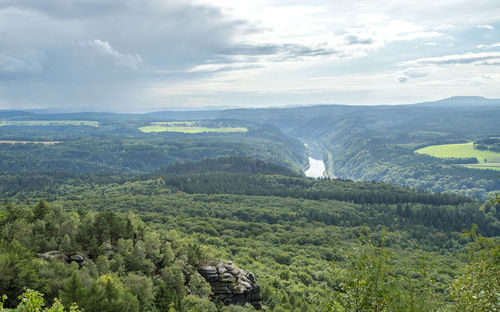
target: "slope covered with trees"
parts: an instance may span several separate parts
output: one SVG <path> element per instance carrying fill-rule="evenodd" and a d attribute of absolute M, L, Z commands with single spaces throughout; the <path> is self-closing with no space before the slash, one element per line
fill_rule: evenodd
<path fill-rule="evenodd" d="M 489 193 L 500 191 L 500 182 L 497 171 L 464 168 L 458 164 L 477 162 L 473 159 L 441 159 L 415 153 L 417 149 L 430 145 L 471 142 L 475 140 L 499 136 L 498 124 L 500 120 L 500 101 L 488 100 L 473 97 L 467 98 L 457 97 L 435 102 L 410 105 L 380 106 L 361 106 L 327 105 L 281 109 L 228 110 L 221 113 L 224 117 L 278 125 L 284 133 L 314 143 L 322 149 L 327 166 L 333 169 L 333 175 L 345 179 L 368 181 L 381 181 L 436 192 L 451 192 L 479 198 L 487 198 Z"/>
<path fill-rule="evenodd" d="M 364 310 L 371 311 L 437 311 L 465 304 L 468 294 L 451 286 L 453 280 L 468 286 L 476 273 L 459 254 L 465 254 L 470 238 L 461 236 L 461 232 L 478 224 L 476 237 L 498 235 L 500 226 L 497 203 L 484 203 L 451 195 L 429 194 L 384 184 L 310 179 L 249 170 L 243 175 L 241 168 L 251 168 L 257 161 L 238 159 L 233 173 L 224 165 L 236 163 L 234 159 L 222 159 L 167 168 L 147 176 L 126 177 L 109 182 L 81 179 L 82 183 L 56 185 L 50 190 L 39 190 L 7 198 L 11 202 L 2 206 L 0 264 L 1 271 L 0 292 L 8 295 L 5 306 L 12 307 L 18 304 L 17 298 L 27 287 L 43 293 L 48 306 L 57 296 L 67 308 L 73 301 L 86 311 L 119 311 L 124 304 L 132 311 L 240 311 L 254 309 L 218 306 L 209 300 L 210 288 L 196 273 L 197 266 L 207 260 L 231 260 L 240 267 L 255 273 L 260 284 L 265 309 L 272 311 Z M 43 260 L 38 255 L 52 250 L 86 255 L 87 263 L 78 270 L 78 264 Z M 214 172 L 203 169 L 203 174 L 192 173 L 192 168 L 203 168 L 212 162 Z M 498 266 L 496 259 L 481 270 L 489 273 Z M 490 251 L 499 245 L 485 238 Z M 36 199 L 51 196 L 50 202 Z"/>

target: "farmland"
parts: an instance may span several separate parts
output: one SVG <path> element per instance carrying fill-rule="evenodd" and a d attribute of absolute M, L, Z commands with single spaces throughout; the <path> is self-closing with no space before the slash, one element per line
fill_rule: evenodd
<path fill-rule="evenodd" d="M 51 145 L 61 143 L 60 141 L 29 141 L 11 140 L 0 140 L 0 144 L 36 144 Z"/>
<path fill-rule="evenodd" d="M 500 170 L 500 153 L 486 150 L 478 150 L 473 148 L 473 141 L 468 143 L 436 145 L 429 146 L 416 150 L 415 153 L 424 154 L 439 158 L 467 158 L 472 157 L 476 158 L 479 162 L 478 164 L 467 164 L 466 167 L 470 168 L 483 169 Z"/>
<path fill-rule="evenodd" d="M 193 134 L 200 133 L 207 133 L 211 132 L 220 133 L 243 133 L 248 131 L 248 129 L 244 127 L 228 127 L 216 125 L 208 125 L 201 124 L 194 122 L 189 121 L 187 122 L 153 122 L 148 126 L 140 127 L 139 130 L 145 133 L 162 132 L 173 132 Z"/>

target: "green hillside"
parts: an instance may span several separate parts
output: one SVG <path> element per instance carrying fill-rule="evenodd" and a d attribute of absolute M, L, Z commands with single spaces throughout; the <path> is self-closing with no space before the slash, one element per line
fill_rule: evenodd
<path fill-rule="evenodd" d="M 351 300 L 371 295 L 389 311 L 419 311 L 423 307 L 429 311 L 453 310 L 456 302 L 452 281 L 459 282 L 469 260 L 457 255 L 465 254 L 469 240 L 460 234 L 478 224 L 477 232 L 488 237 L 500 233 L 500 207 L 453 195 L 430 194 L 385 184 L 330 180 L 317 180 L 277 174 L 287 169 L 249 159 L 224 159 L 173 166 L 144 176 L 115 178 L 113 182 L 82 176 L 47 189 L 35 189 L 30 193 L 18 193 L 8 199 L 12 204 L 2 205 L 0 261 L 15 261 L 16 267 L 0 266 L 0 292 L 8 294 L 7 307 L 17 304 L 16 297 L 27 287 L 44 293 L 47 304 L 57 295 L 66 306 L 70 304 L 69 294 L 77 290 L 81 292 L 76 301 L 86 311 L 97 309 L 111 310 L 106 304 L 118 307 L 126 304 L 131 311 L 161 311 L 166 305 L 178 311 L 253 311 L 251 306 L 239 309 L 214 305 L 209 299 L 210 286 L 195 273 L 198 265 L 209 260 L 231 260 L 239 267 L 254 273 L 261 286 L 264 309 L 270 311 L 311 311 L 324 310 L 333 305 L 343 306 L 350 311 Z M 73 263 L 44 262 L 35 256 L 50 250 L 60 250 L 85 254 L 88 262 L 79 271 Z M 91 295 L 105 285 L 119 289 L 115 296 L 101 302 Z M 372 286 L 375 277 L 374 273 L 386 286 L 360 290 L 352 283 L 360 279 Z M 355 269 L 376 261 L 380 267 L 370 266 L 370 271 Z M 413 309 L 406 308 L 417 297 L 419 304 Z M 16 283 L 4 288 L 10 275 Z M 51 198 L 49 203 L 39 202 L 40 197 Z M 378 297 L 378 291 L 386 292 L 388 296 Z"/>

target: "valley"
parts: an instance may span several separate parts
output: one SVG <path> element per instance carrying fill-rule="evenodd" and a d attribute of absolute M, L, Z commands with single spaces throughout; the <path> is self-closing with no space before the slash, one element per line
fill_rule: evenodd
<path fill-rule="evenodd" d="M 90 295 L 105 285 L 121 288 L 116 306 L 129 305 L 131 311 L 212 311 L 254 311 L 256 306 L 266 311 L 319 311 L 335 305 L 348 307 L 364 293 L 354 285 L 356 280 L 372 286 L 374 276 L 385 282 L 380 289 L 389 295 L 378 298 L 392 311 L 454 311 L 462 292 L 454 288 L 473 272 L 470 265 L 484 258 L 467 257 L 467 252 L 483 239 L 494 254 L 500 232 L 500 204 L 484 199 L 500 189 L 498 171 L 471 169 L 463 166 L 491 165 L 493 151 L 472 149 L 472 143 L 459 143 L 478 138 L 482 148 L 495 148 L 496 141 L 484 139 L 494 135 L 496 128 L 482 119 L 496 120 L 497 107 L 469 108 L 477 114 L 458 123 L 472 125 L 467 133 L 450 119 L 436 123 L 428 116 L 443 112 L 454 112 L 453 108 L 408 106 L 363 108 L 334 105 L 275 109 L 153 113 L 139 115 L 86 113 L 37 117 L 58 122 L 35 122 L 37 115 L 10 112 L 5 116 L 0 139 L 8 144 L 0 144 L 0 265 L 0 292 L 7 294 L 6 307 L 15 307 L 26 285 L 43 294 L 48 303 L 59 297 L 69 306 L 71 290 L 82 292 L 73 300 L 86 310 L 106 309 L 106 298 L 112 294 Z M 212 273 L 210 264 L 228 262 L 256 278 L 245 298 L 255 304 L 241 307 L 219 305 L 210 300 L 211 284 L 196 272 L 201 266 Z M 79 270 L 74 270 L 76 263 L 41 260 L 35 255 L 48 253 L 86 260 Z M 98 127 L 74 123 L 76 117 L 82 120 L 94 120 Z M 419 303 L 414 310 L 408 310 L 409 302 L 418 297 Z M 55 142 L 50 144 L 9 144 L 12 142 Z"/>

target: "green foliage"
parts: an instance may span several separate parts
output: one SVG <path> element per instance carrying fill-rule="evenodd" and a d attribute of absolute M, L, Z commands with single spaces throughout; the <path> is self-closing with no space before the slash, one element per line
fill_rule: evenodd
<path fill-rule="evenodd" d="M 0 243 L 0 294 L 5 295 L 9 298 L 4 302 L 9 306 L 14 304 L 15 300 L 23 291 L 24 287 L 38 285 L 38 280 L 36 270 L 36 265 L 33 260 L 33 254 L 27 249 L 16 241 L 8 242 L 2 240 Z"/>
<path fill-rule="evenodd" d="M 34 217 L 37 219 L 43 219 L 50 211 L 50 207 L 47 202 L 43 199 L 40 199 L 40 200 L 36 207 L 35 205 L 34 213 Z"/>
<path fill-rule="evenodd" d="M 27 289 L 23 294 L 19 296 L 20 302 L 16 308 L 9 311 L 22 312 L 64 312 L 64 307 L 57 298 L 56 298 L 51 306 L 44 309 L 45 302 L 43 296 L 40 292 L 29 289 Z M 74 305 L 68 306 L 70 312 L 80 312 L 78 306 L 73 304 Z M 4 294 L 3 299 L 0 303 L 0 311 L 4 311 L 3 307 L 3 303 L 6 299 L 6 296 Z"/>
<path fill-rule="evenodd" d="M 15 300 L 6 301 L 6 307 L 14 307 L 25 286 L 45 294 L 46 302 L 54 303 L 57 296 L 66 308 L 75 302 L 87 311 L 130 309 L 134 311 L 252 311 L 251 307 L 223 307 L 209 301 L 210 287 L 196 270 L 200 262 L 215 259 L 230 259 L 246 270 L 255 273 L 260 283 L 265 307 L 272 311 L 313 311 L 325 308 L 328 301 L 331 310 L 415 311 L 434 311 L 445 306 L 450 282 L 461 273 L 463 264 L 457 255 L 465 243 L 458 232 L 476 222 L 482 235 L 494 235 L 499 229 L 498 210 L 492 202 L 484 204 L 459 196 L 425 193 L 385 184 L 309 179 L 296 176 L 272 174 L 274 165 L 260 166 L 258 161 L 241 158 L 228 158 L 174 167 L 177 172 L 162 171 L 139 177 L 124 177 L 111 183 L 95 183 L 86 179 L 74 184 L 64 184 L 53 189 L 53 198 L 42 218 L 35 218 L 33 214 L 44 192 L 35 192 L 26 199 L 12 198 L 14 203 L 3 207 L 0 220 L 2 245 L 0 252 L 0 282 L 0 293 L 6 293 Z M 79 269 L 78 264 L 37 259 L 36 255 L 51 250 L 84 253 L 87 263 Z M 215 172 L 202 174 L 196 173 L 212 166 Z M 432 260 L 432 271 L 428 261 L 421 261 L 424 256 Z M 364 224 L 371 230 L 368 236 Z"/>
<path fill-rule="evenodd" d="M 62 303 L 67 306 L 70 306 L 75 303 L 82 305 L 83 301 L 86 296 L 86 290 L 84 286 L 80 276 L 77 272 L 73 272 L 70 278 L 67 279 L 64 284 L 64 288 L 60 290 L 59 295 Z"/>
<path fill-rule="evenodd" d="M 337 294 L 337 298 L 332 305 L 333 310 L 339 309 L 341 311 L 372 311 L 374 312 L 387 311 L 397 294 L 389 255 L 385 248 L 385 242 L 383 238 L 380 245 L 375 245 L 366 231 L 362 240 L 363 246 L 356 254 L 346 271 L 345 282 L 340 285 L 341 289 Z"/>
<path fill-rule="evenodd" d="M 470 263 L 467 266 L 464 274 L 453 281 L 451 288 L 451 293 L 452 305 L 456 311 L 472 312 L 481 311 L 496 311 L 500 309 L 500 246 L 499 242 L 492 239 L 486 238 L 476 233 L 476 228 L 464 235 L 472 240 L 469 250 Z"/>
<path fill-rule="evenodd" d="M 93 282 L 89 289 L 85 300 L 81 307 L 86 311 L 93 312 L 107 311 L 110 312 L 130 312 L 139 311 L 139 303 L 137 299 L 128 289 L 124 288 L 121 282 L 117 278 L 110 275 L 103 275 Z"/>

